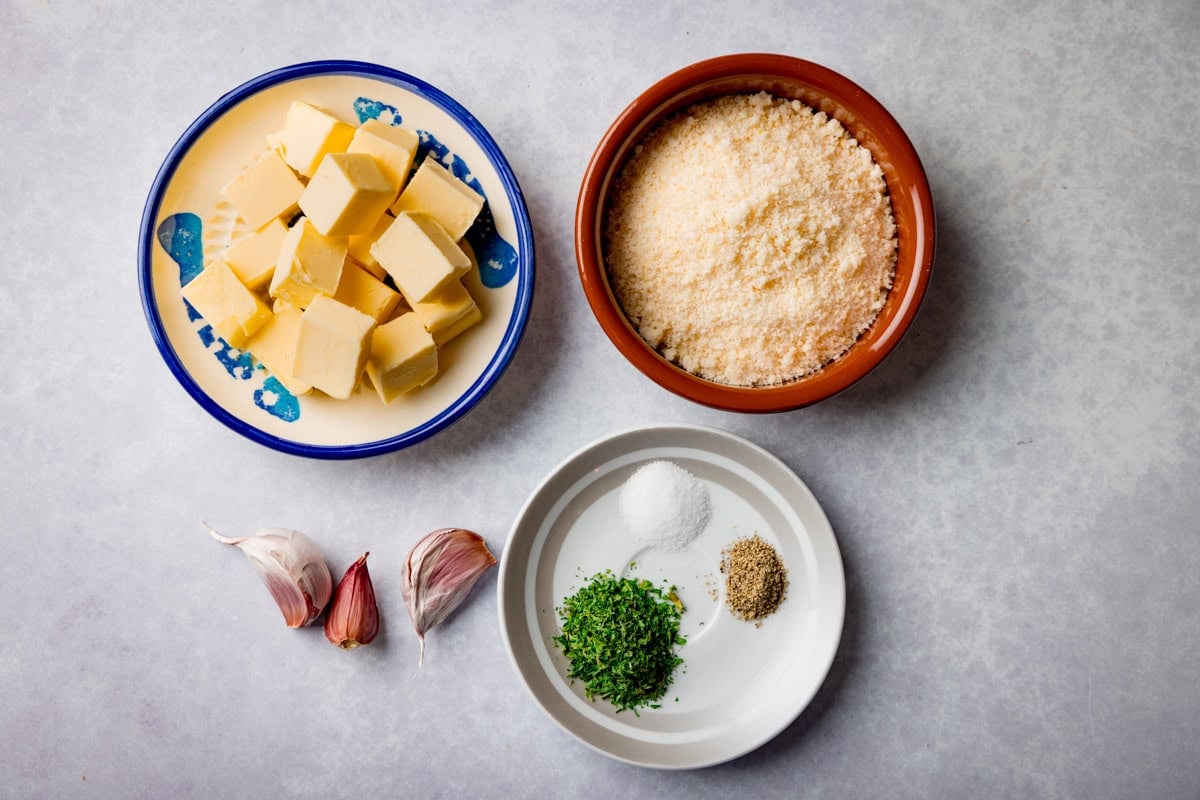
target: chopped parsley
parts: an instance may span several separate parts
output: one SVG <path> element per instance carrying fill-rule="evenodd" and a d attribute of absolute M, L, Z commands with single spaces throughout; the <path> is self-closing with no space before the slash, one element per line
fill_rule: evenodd
<path fill-rule="evenodd" d="M 616 578 L 609 570 L 592 577 L 584 587 L 564 601 L 558 611 L 561 621 L 561 634 L 552 638 L 570 662 L 569 679 L 582 681 L 587 699 L 604 698 L 619 711 L 662 707 L 659 702 L 672 682 L 674 670 L 683 660 L 675 654 L 675 646 L 687 642 L 678 632 L 683 607 L 672 586 L 665 592 L 644 579 Z"/>

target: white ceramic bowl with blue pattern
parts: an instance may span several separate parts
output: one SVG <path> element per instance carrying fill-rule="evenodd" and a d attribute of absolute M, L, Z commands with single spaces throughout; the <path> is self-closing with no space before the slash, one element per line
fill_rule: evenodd
<path fill-rule="evenodd" d="M 512 170 L 492 137 L 466 109 L 440 90 L 403 72 L 360 61 L 316 61 L 287 67 L 256 77 L 223 96 L 190 125 L 169 153 L 152 186 L 142 218 L 139 247 L 139 280 L 145 314 L 155 341 L 168 367 L 187 391 L 205 410 L 235 431 L 259 443 L 288 453 L 319 458 L 356 458 L 397 450 L 424 440 L 459 420 L 490 390 L 514 356 L 527 322 L 534 284 L 534 243 L 527 208 Z M 267 148 L 266 137 L 281 128 L 289 105 L 298 99 L 316 104 L 355 124 L 375 117 L 417 131 L 421 140 L 418 161 L 432 156 L 486 197 L 484 209 L 464 239 L 478 265 L 464 281 L 483 313 L 483 321 L 439 350 L 439 377 L 432 383 L 386 405 L 367 385 L 347 400 L 336 400 L 318 393 L 295 397 L 244 352 L 228 346 L 181 297 L 180 288 L 219 252 L 247 231 L 219 190 L 241 167 Z"/>

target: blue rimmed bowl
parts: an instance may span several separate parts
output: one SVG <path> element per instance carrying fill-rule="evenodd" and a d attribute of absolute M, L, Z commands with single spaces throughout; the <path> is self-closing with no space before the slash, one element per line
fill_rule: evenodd
<path fill-rule="evenodd" d="M 494 385 L 515 354 L 528 318 L 534 283 L 534 242 L 528 212 L 515 175 L 493 138 L 460 103 L 426 82 L 391 68 L 355 61 L 317 61 L 285 67 L 254 78 L 223 96 L 190 125 L 169 152 L 154 181 L 143 214 L 139 238 L 139 282 L 144 309 L 153 338 L 169 369 L 197 403 L 229 428 L 261 444 L 296 455 L 334 459 L 372 456 L 417 444 L 454 423 L 474 407 Z M 483 212 L 465 238 L 478 266 L 464 281 L 482 310 L 484 321 L 441 349 L 438 380 L 386 406 L 372 390 L 361 390 L 347 400 L 335 400 L 317 393 L 295 397 L 244 353 L 228 345 L 181 299 L 180 288 L 241 232 L 234 210 L 219 194 L 220 187 L 266 147 L 266 136 L 281 128 L 289 105 L 299 99 L 324 107 L 351 123 L 377 118 L 417 131 L 421 139 L 419 157 L 434 157 L 487 198 Z"/>

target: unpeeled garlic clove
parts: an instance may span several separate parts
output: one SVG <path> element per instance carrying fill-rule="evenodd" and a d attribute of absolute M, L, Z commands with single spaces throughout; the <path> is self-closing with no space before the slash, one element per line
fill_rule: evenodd
<path fill-rule="evenodd" d="M 308 625 L 317 619 L 329 600 L 332 590 L 332 578 L 319 546 L 312 539 L 297 531 L 279 528 L 262 529 L 247 537 L 228 538 L 206 525 L 212 536 L 222 543 L 238 547 L 252 563 L 278 605 L 288 626 L 294 628 Z"/>
<path fill-rule="evenodd" d="M 366 563 L 369 552 L 363 554 L 355 563 L 351 565 L 338 585 L 324 624 L 324 632 L 327 640 L 343 649 L 352 649 L 369 643 L 377 636 L 379 625 L 378 609 L 372 583 Z"/>
<path fill-rule="evenodd" d="M 418 542 L 408 556 L 402 578 L 402 594 L 421 645 L 418 670 L 423 662 L 425 643 L 424 634 L 451 614 L 464 600 L 479 577 L 490 567 L 497 563 L 482 537 L 468 530 L 447 528 L 432 532 Z"/>

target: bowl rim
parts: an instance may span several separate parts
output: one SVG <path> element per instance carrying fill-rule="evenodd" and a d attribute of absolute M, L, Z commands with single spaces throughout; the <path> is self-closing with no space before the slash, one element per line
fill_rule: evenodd
<path fill-rule="evenodd" d="M 738 53 L 702 60 L 671 73 L 647 88 L 622 110 L 604 133 L 585 170 L 577 198 L 574 235 L 576 261 L 585 296 L 602 329 L 619 351 L 641 372 L 668 391 L 699 404 L 722 410 L 761 413 L 795 410 L 839 394 L 871 372 L 893 350 L 910 327 L 923 300 L 932 270 L 936 239 L 936 220 L 928 179 L 917 152 L 900 125 L 881 103 L 850 79 L 820 64 L 791 56 L 768 53 Z M 870 358 L 846 360 L 844 355 L 822 370 L 799 381 L 763 387 L 746 387 L 721 384 L 701 378 L 666 360 L 645 342 L 626 318 L 609 285 L 600 252 L 602 201 L 628 147 L 668 113 L 664 109 L 676 110 L 706 99 L 703 88 L 739 77 L 778 79 L 803 84 L 823 93 L 833 89 L 840 97 L 852 97 L 857 108 L 866 108 L 895 145 L 889 152 L 898 152 L 917 169 L 903 188 L 912 198 L 917 215 L 917 250 L 912 278 L 898 302 L 898 310 L 887 329 L 869 346 Z"/>
<path fill-rule="evenodd" d="M 174 377 L 199 405 L 227 427 L 246 438 L 287 454 L 323 459 L 350 459 L 384 454 L 417 444 L 457 422 L 483 398 L 511 363 L 526 328 L 532 302 L 535 257 L 532 225 L 522 190 L 506 158 L 486 128 L 456 100 L 427 82 L 396 69 L 364 61 L 328 59 L 298 63 L 270 70 L 243 83 L 221 96 L 190 124 L 168 152 L 153 181 L 142 213 L 138 244 L 138 281 L 142 305 L 155 345 Z M 208 395 L 187 370 L 171 344 L 154 297 L 152 266 L 155 225 L 164 195 L 184 156 L 211 124 L 242 101 L 270 87 L 293 80 L 322 75 L 352 75 L 388 82 L 427 100 L 456 120 L 483 151 L 498 175 L 513 211 L 518 247 L 517 284 L 513 310 L 497 350 L 476 380 L 441 412 L 425 422 L 400 434 L 375 441 L 341 445 L 303 443 L 271 434 L 232 414 Z"/>

